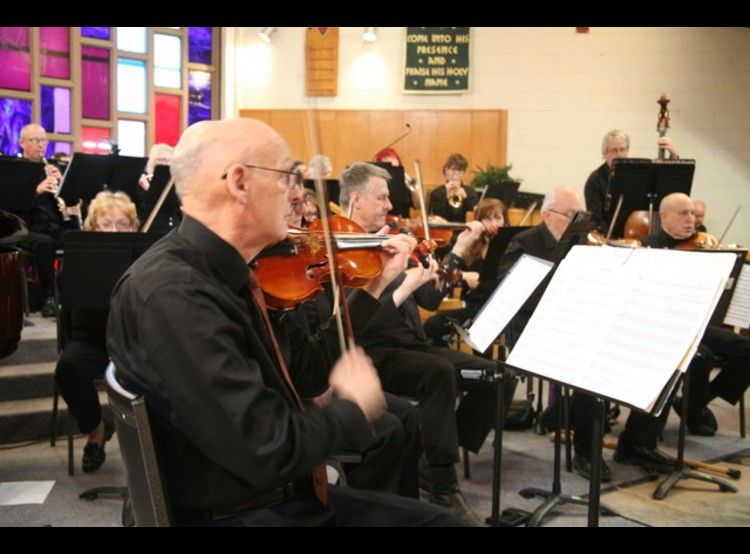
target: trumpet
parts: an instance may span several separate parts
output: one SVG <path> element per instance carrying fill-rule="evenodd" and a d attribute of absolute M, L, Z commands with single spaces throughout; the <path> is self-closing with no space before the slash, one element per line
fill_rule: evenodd
<path fill-rule="evenodd" d="M 462 205 L 464 201 L 464 198 L 457 194 L 453 194 L 448 197 L 448 203 L 451 207 L 455 209 L 459 209 Z"/>

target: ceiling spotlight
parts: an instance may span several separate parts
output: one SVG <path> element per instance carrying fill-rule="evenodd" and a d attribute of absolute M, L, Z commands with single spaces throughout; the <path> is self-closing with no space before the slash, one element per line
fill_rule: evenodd
<path fill-rule="evenodd" d="M 265 27 L 257 34 L 265 43 L 270 43 L 274 34 L 275 34 L 278 29 L 277 27 Z"/>
<path fill-rule="evenodd" d="M 377 36 L 376 27 L 366 27 L 364 32 L 362 36 L 363 40 L 367 42 L 375 42 L 378 38 Z"/>

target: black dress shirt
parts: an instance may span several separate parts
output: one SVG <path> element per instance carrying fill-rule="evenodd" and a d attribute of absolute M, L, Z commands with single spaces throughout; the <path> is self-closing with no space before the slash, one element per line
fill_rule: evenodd
<path fill-rule="evenodd" d="M 598 229 L 603 232 L 607 233 L 610 221 L 605 209 L 606 199 L 609 187 L 610 169 L 606 163 L 604 163 L 589 175 L 585 185 L 584 192 L 587 211 L 591 212 Z"/>
<path fill-rule="evenodd" d="M 690 239 L 676 239 L 669 235 L 662 229 L 656 234 L 646 236 L 641 238 L 640 241 L 643 246 L 648 246 L 654 248 L 666 248 L 673 249 L 676 245 Z"/>
<path fill-rule="evenodd" d="M 438 215 L 443 217 L 450 222 L 466 222 L 466 213 L 473 210 L 479 200 L 479 196 L 476 190 L 472 186 L 462 185 L 463 190 L 466 192 L 466 197 L 457 209 L 449 205 L 447 195 L 447 190 L 445 186 L 440 186 L 432 190 L 429 198 L 428 209 L 428 214 Z"/>
<path fill-rule="evenodd" d="M 352 402 L 335 398 L 327 407 L 312 407 L 304 413 L 298 410 L 276 367 L 257 313 L 247 290 L 248 266 L 236 250 L 199 222 L 186 216 L 180 227 L 160 240 L 130 267 L 114 288 L 108 325 L 107 346 L 125 388 L 144 395 L 152 413 L 157 444 L 165 464 L 166 485 L 175 516 L 242 505 L 291 481 L 309 482 L 309 471 L 334 451 L 367 448 L 373 438 L 363 412 Z M 283 318 L 276 333 L 295 385 L 303 398 L 324 390 L 331 364 L 323 349 L 289 318 Z M 384 304 L 359 290 L 349 301 L 354 325 L 364 329 L 370 316 L 375 321 Z"/>

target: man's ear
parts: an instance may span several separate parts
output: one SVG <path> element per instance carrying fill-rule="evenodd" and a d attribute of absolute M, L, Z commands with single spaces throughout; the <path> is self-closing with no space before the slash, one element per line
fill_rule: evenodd
<path fill-rule="evenodd" d="M 225 180 L 227 189 L 232 198 L 244 205 L 248 200 L 250 196 L 251 185 L 250 181 L 244 178 L 245 173 L 241 166 L 236 166 L 231 170 L 229 171 Z"/>

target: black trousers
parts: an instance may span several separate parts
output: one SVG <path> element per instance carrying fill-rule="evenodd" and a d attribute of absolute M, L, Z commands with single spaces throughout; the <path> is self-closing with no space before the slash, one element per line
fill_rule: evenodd
<path fill-rule="evenodd" d="M 58 361 L 55 372 L 55 377 L 61 393 L 81 432 L 87 434 L 92 432 L 101 420 L 101 409 L 97 392 L 93 381 L 103 376 L 109 361 L 106 349 L 102 346 L 86 342 L 73 340 L 65 346 Z"/>
<path fill-rule="evenodd" d="M 51 236 L 30 231 L 26 236 L 17 243 L 20 248 L 33 253 L 41 286 L 45 295 L 49 296 L 54 294 L 54 268 L 55 242 Z"/>
<path fill-rule="evenodd" d="M 449 320 L 456 320 L 459 324 L 463 324 L 466 320 L 475 316 L 478 311 L 478 309 L 468 307 L 454 310 L 441 311 L 429 317 L 424 323 L 424 329 L 427 337 L 434 346 L 447 347 L 449 346 L 443 337 L 449 334 L 453 331 L 453 327 Z"/>
<path fill-rule="evenodd" d="M 458 519 L 447 511 L 436 505 L 380 491 L 367 491 L 334 486 L 328 488 L 328 502 L 325 507 L 311 494 L 297 498 L 289 498 L 280 503 L 265 509 L 258 509 L 240 513 L 233 517 L 204 523 L 209 526 L 252 527 L 258 526 L 277 527 L 297 526 L 306 527 L 407 527 L 436 526 L 454 527 L 462 525 Z"/>
<path fill-rule="evenodd" d="M 461 402 L 465 412 L 472 412 L 472 417 L 463 418 L 458 428 L 455 407 L 457 388 L 457 372 L 462 369 L 493 370 L 498 366 L 493 361 L 450 349 L 426 345 L 418 348 L 375 348 L 367 351 L 379 373 L 384 390 L 394 394 L 415 398 L 419 403 L 419 415 L 425 456 L 430 466 L 454 464 L 459 461 L 458 452 L 459 436 L 475 442 L 478 429 L 485 439 L 494 422 L 494 387 L 478 387 L 468 392 Z M 477 410 L 469 410 L 469 406 L 478 406 Z"/>
<path fill-rule="evenodd" d="M 736 404 L 743 395 L 750 384 L 750 339 L 723 328 L 715 326 L 708 326 L 701 342 L 707 362 L 694 370 L 691 365 L 690 400 L 691 408 L 700 409 L 707 403 L 710 398 L 717 396 L 732 404 Z M 717 362 L 721 362 L 722 368 L 719 374 L 709 383 L 709 373 Z"/>
<path fill-rule="evenodd" d="M 417 408 L 405 399 L 386 392 L 388 411 L 373 424 L 377 442 L 363 454 L 362 463 L 345 464 L 345 470 L 349 486 L 356 488 L 389 491 L 406 497 L 419 498 L 419 478 L 418 469 L 422 441 Z"/>

